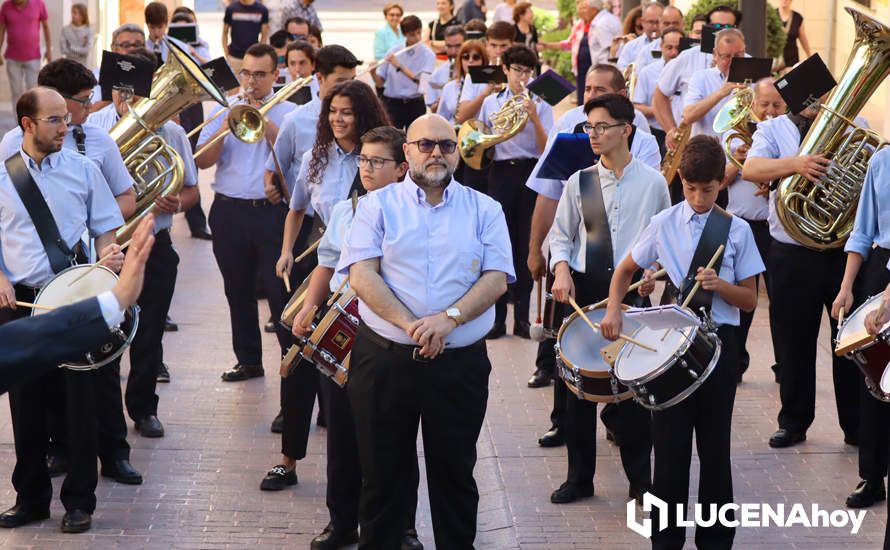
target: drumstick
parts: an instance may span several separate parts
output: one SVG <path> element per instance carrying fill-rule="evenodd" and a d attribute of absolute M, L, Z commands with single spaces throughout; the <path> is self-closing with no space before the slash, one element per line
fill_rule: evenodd
<path fill-rule="evenodd" d="M 289 279 L 289 275 L 285 273 L 283 279 L 284 285 L 288 294 L 291 294 L 291 287 Z"/>
<path fill-rule="evenodd" d="M 308 256 L 319 247 L 321 239 L 318 239 L 311 245 L 301 254 L 296 258 L 294 260 L 294 264 L 298 263 L 304 259 Z"/>
<path fill-rule="evenodd" d="M 600 332 L 600 324 L 590 320 L 585 313 L 575 301 L 572 297 L 569 297 L 570 304 L 578 314 L 590 327 L 595 332 Z M 622 333 L 620 333 L 618 338 L 638 346 L 649 351 L 656 352 L 657 350 L 637 340 Z"/>
<path fill-rule="evenodd" d="M 17 301 L 14 303 L 18 306 L 26 307 L 34 309 L 47 310 L 47 311 L 55 309 L 54 307 L 26 302 L 21 301 Z"/>
<path fill-rule="evenodd" d="M 542 324 L 542 297 L 544 281 L 543 279 L 538 281 L 537 296 L 537 307 L 536 324 Z"/>
<path fill-rule="evenodd" d="M 631 284 L 628 288 L 627 292 L 631 292 L 636 290 L 646 283 L 646 279 L 641 279 L 635 283 Z M 666 269 L 662 268 L 651 275 L 651 280 L 658 279 L 666 274 Z M 608 304 L 609 299 L 608 297 L 596 303 L 592 307 L 592 309 L 597 309 L 602 307 Z"/>
<path fill-rule="evenodd" d="M 304 328 L 308 328 L 310 325 L 318 309 L 318 305 L 313 305 L 306 317 L 302 320 L 301 325 Z"/>
<path fill-rule="evenodd" d="M 68 286 L 71 286 L 83 278 L 109 259 L 118 252 L 114 252 L 106 255 L 93 264 L 86 270 L 72 281 L 68 283 Z M 129 246 L 132 240 L 129 240 L 119 247 L 121 252 Z"/>
<path fill-rule="evenodd" d="M 841 306 L 839 311 L 838 322 L 838 326 L 843 325 L 845 311 L 843 306 Z"/>
<path fill-rule="evenodd" d="M 719 257 L 725 249 L 725 245 L 721 244 L 717 249 L 708 263 L 705 269 L 712 269 Z M 701 282 L 697 280 L 690 292 L 686 297 L 682 305 L 683 308 L 686 308 L 691 301 L 696 292 L 698 291 L 701 286 Z"/>
<path fill-rule="evenodd" d="M 341 293 L 347 283 L 348 283 L 349 278 L 348 276 L 343 279 L 338 287 L 331 296 L 327 302 L 327 306 L 331 306 L 334 302 L 336 297 Z"/>

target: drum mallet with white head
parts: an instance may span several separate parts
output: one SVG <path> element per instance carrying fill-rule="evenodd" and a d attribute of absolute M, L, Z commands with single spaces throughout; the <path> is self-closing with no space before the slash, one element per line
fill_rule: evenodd
<path fill-rule="evenodd" d="M 538 281 L 537 288 L 537 313 L 535 322 L 530 326 L 529 330 L 530 340 L 539 342 L 544 340 L 544 331 L 542 319 L 542 297 L 544 281 L 543 279 Z"/>

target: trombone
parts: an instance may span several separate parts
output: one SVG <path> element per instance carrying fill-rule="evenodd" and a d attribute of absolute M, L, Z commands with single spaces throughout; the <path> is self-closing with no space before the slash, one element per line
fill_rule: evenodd
<path fill-rule="evenodd" d="M 196 159 L 217 142 L 225 137 L 230 133 L 239 140 L 250 144 L 259 142 L 265 134 L 265 115 L 271 108 L 285 100 L 300 89 L 310 84 L 313 76 L 309 75 L 292 81 L 284 86 L 263 104 L 258 108 L 245 104 L 237 104 L 221 110 L 190 133 L 191 136 L 217 118 L 223 113 L 227 113 L 227 129 L 202 145 L 192 156 Z"/>

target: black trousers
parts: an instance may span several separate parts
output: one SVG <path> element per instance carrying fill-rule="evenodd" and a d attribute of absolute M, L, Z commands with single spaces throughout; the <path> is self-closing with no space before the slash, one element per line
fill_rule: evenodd
<path fill-rule="evenodd" d="M 125 402 L 129 416 L 134 422 L 138 422 L 147 416 L 157 414 L 158 398 L 156 391 L 157 372 L 163 360 L 163 341 L 165 322 L 174 292 L 178 269 L 179 257 L 173 247 L 168 229 L 156 233 L 155 242 L 146 265 L 144 287 L 137 301 L 140 308 L 139 326 L 130 347 L 130 369 L 125 392 Z"/>
<path fill-rule="evenodd" d="M 324 395 L 323 402 L 324 413 L 327 423 L 326 433 L 327 439 L 327 479 L 326 502 L 330 515 L 331 524 L 337 529 L 351 530 L 358 527 L 358 515 L 361 486 L 361 472 L 355 422 L 346 389 L 339 386 L 326 376 L 321 375 L 319 384 L 320 392 Z M 409 482 L 405 487 L 407 492 L 404 496 L 404 516 L 403 531 L 414 528 L 417 500 L 417 489 L 419 482 L 419 471 L 416 459 L 412 462 L 413 467 L 404 473 Z"/>
<path fill-rule="evenodd" d="M 217 195 L 210 210 L 209 222 L 213 236 L 213 252 L 223 277 L 225 293 L 229 307 L 233 349 L 238 362 L 244 365 L 262 365 L 262 350 L 257 301 L 254 295 L 258 269 L 265 288 L 272 318 L 279 319 L 287 298 L 285 287 L 275 273 L 275 265 L 280 255 L 284 224 L 288 208 L 282 204 L 271 205 L 266 201 L 247 202 L 234 200 Z M 294 338 L 284 326 L 277 326 L 276 334 L 283 354 Z"/>
<path fill-rule="evenodd" d="M 394 98 L 383 96 L 383 103 L 388 113 L 393 126 L 400 129 L 405 129 L 419 117 L 426 113 L 426 105 L 422 96 L 406 99 Z"/>
<path fill-rule="evenodd" d="M 843 276 L 846 255 L 839 249 L 821 252 L 775 241 L 771 244 L 767 262 L 773 289 L 772 303 L 775 311 L 775 326 L 779 352 L 781 408 L 778 417 L 779 427 L 795 432 L 806 432 L 812 423 L 815 412 L 816 353 L 823 308 L 829 312 Z M 845 435 L 854 438 L 859 430 L 859 390 L 862 380 L 858 369 L 852 361 L 832 354 L 832 367 L 835 397 L 839 423 Z M 830 318 L 831 342 L 837 337 L 837 322 Z"/>
<path fill-rule="evenodd" d="M 739 364 L 741 374 L 746 371 L 750 363 L 750 356 L 746 348 L 746 344 L 751 324 L 756 310 L 749 312 L 740 311 L 739 342 Z M 768 221 L 764 220 L 746 220 L 752 230 L 758 251 L 766 264 L 770 245 L 773 240 L 769 232 Z M 774 309 L 770 300 L 769 312 L 771 336 L 775 359 L 778 360 L 777 338 L 775 332 Z M 772 296 L 768 270 L 762 274 L 768 297 Z M 760 276 L 755 281 L 759 293 L 759 286 Z"/>
<path fill-rule="evenodd" d="M 463 158 L 459 161 L 463 169 L 459 168 L 461 175 L 460 183 L 475 190 L 485 194 L 489 194 L 489 173 L 491 168 L 491 164 L 485 165 L 479 170 L 472 168 L 464 163 Z"/>
<path fill-rule="evenodd" d="M 650 127 L 650 132 L 656 139 L 659 149 L 662 159 L 665 155 L 667 150 L 666 145 L 666 133 L 664 130 L 652 127 Z"/>
<path fill-rule="evenodd" d="M 717 329 L 722 345 L 721 355 L 714 370 L 705 382 L 690 396 L 680 403 L 662 411 L 652 411 L 652 425 L 655 456 L 653 494 L 668 503 L 668 528 L 652 534 L 652 549 L 682 549 L 685 542 L 685 528 L 677 526 L 676 504 L 681 502 L 684 506 L 688 503 L 690 469 L 692 453 L 693 431 L 700 464 L 699 484 L 697 501 L 706 507 L 710 504 L 722 505 L 733 502 L 733 494 L 730 449 L 732 415 L 738 372 L 737 327 L 725 325 Z M 721 526 L 718 521 L 713 527 L 696 527 L 695 541 L 698 548 L 732 548 L 735 528 Z M 659 514 L 656 508 L 652 513 L 652 526 L 659 525 Z"/>
<path fill-rule="evenodd" d="M 363 482 L 359 512 L 360 532 L 359 548 L 399 548 L 404 529 L 405 510 L 410 506 L 405 497 L 413 489 L 415 481 L 409 474 L 416 459 L 416 443 L 418 424 L 422 426 L 425 459 L 435 543 L 438 548 L 471 549 L 475 538 L 479 495 L 473 472 L 476 461 L 476 444 L 486 411 L 491 367 L 483 341 L 451 351 L 429 362 L 416 362 L 408 351 L 381 346 L 381 337 L 362 324 L 353 347 L 347 391 L 354 415 Z"/>
<path fill-rule="evenodd" d="M 200 103 L 183 110 L 180 114 L 180 124 L 187 133 L 195 128 L 203 122 L 203 107 Z M 184 215 L 192 234 L 202 231 L 206 228 L 206 217 L 199 200 L 198 202 L 187 210 Z M 190 145 L 193 152 L 196 150 L 200 131 L 189 138 Z"/>
<path fill-rule="evenodd" d="M 534 167 L 537 159 L 513 159 L 493 162 L 489 171 L 488 184 L 489 195 L 500 203 L 504 212 L 511 242 L 516 282 L 508 286 L 513 297 L 514 307 L 514 323 L 528 323 L 530 298 L 533 282 L 525 261 L 528 253 L 531 220 L 537 194 L 524 185 Z M 495 310 L 496 314 L 495 323 L 504 323 L 506 318 L 508 297 L 506 293 L 497 300 Z"/>
<path fill-rule="evenodd" d="M 890 404 L 873 397 L 863 382 L 860 385 L 860 429 L 858 441 L 858 465 L 860 478 L 874 483 L 881 482 L 888 471 L 888 446 L 890 446 L 890 438 L 887 430 L 890 425 Z M 890 272 L 886 267 L 890 254 L 890 250 L 878 248 L 873 251 L 861 270 L 856 291 L 856 307 L 871 296 L 882 293 L 890 280 Z"/>
<path fill-rule="evenodd" d="M 95 509 L 96 501 L 95 491 L 98 479 L 96 464 L 97 454 L 97 428 L 94 380 L 98 371 L 77 372 L 65 369 L 57 369 L 11 388 L 9 392 L 9 399 L 16 455 L 16 464 L 12 474 L 12 483 L 17 493 L 16 504 L 38 511 L 48 508 L 52 497 L 52 487 L 46 464 L 49 439 L 46 420 L 47 408 L 54 396 L 48 391 L 54 384 L 64 392 L 64 417 L 68 443 L 67 447 L 68 471 L 63 482 L 60 497 L 66 510 L 81 509 L 91 514 Z M 0 324 L 29 315 L 28 309 L 20 308 L 16 310 L 0 310 Z M 19 300 L 34 301 L 34 293 L 16 288 L 16 296 Z"/>

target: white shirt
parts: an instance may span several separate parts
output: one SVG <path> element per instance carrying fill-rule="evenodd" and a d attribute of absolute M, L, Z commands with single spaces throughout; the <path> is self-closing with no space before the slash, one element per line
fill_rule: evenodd
<path fill-rule="evenodd" d="M 649 266 L 657 261 L 666 270 L 671 281 L 680 289 L 688 271 L 708 216 L 712 215 L 713 209 L 703 214 L 696 214 L 685 200 L 654 216 L 633 247 L 631 255 L 637 266 Z M 733 215 L 718 277 L 735 284 L 766 270 L 759 254 L 749 223 Z M 716 325 L 739 325 L 739 310 L 714 293 L 710 315 Z"/>
<path fill-rule="evenodd" d="M 756 221 L 768 219 L 769 201 L 766 196 L 754 196 L 759 189 L 757 184 L 743 179 L 740 170 L 736 177 L 730 184 L 728 190 L 728 201 L 727 210 L 732 213 L 746 220 Z M 734 139 L 732 149 L 734 153 L 741 143 L 739 139 Z M 730 130 L 721 137 L 721 142 L 724 142 L 725 138 L 734 131 Z M 727 163 L 731 162 L 727 157 Z"/>
<path fill-rule="evenodd" d="M 95 163 L 81 155 L 63 147 L 59 152 L 48 155 L 41 163 L 41 169 L 25 152 L 21 152 L 28 170 L 50 209 L 62 239 L 69 248 L 73 248 L 87 229 L 91 237 L 98 237 L 123 225 L 123 220 L 117 203 Z M 4 163 L 0 163 L 0 247 L 0 267 L 12 283 L 40 287 L 53 276 L 52 268 L 33 222 L 11 181 Z"/>
<path fill-rule="evenodd" d="M 318 265 L 335 270 L 329 285 L 331 292 L 335 292 L 340 286 L 346 276 L 336 270 L 343 247 L 354 217 L 351 198 L 337 203 L 332 209 L 329 221 L 321 238 L 317 251 Z"/>
<path fill-rule="evenodd" d="M 609 50 L 613 39 L 622 33 L 622 24 L 619 18 L 606 9 L 601 9 L 591 21 L 590 27 L 588 33 L 588 39 L 590 51 L 591 62 L 591 66 L 607 62 L 609 57 Z"/>
<path fill-rule="evenodd" d="M 652 51 L 659 51 L 661 47 L 661 37 L 654 39 L 640 48 L 634 61 L 636 68 L 638 71 L 647 66 L 657 61 L 662 61 L 661 57 L 657 58 L 652 55 Z"/>
<path fill-rule="evenodd" d="M 614 263 L 619 264 L 629 252 L 633 244 L 654 215 L 671 206 L 667 183 L 661 173 L 632 157 L 622 174 L 621 178 L 617 178 L 615 172 L 606 168 L 599 162 L 592 167 L 597 171 L 602 191 L 603 202 L 608 220 Z M 573 270 L 586 273 L 587 230 L 585 226 L 580 189 L 580 172 L 576 172 L 568 179 L 559 201 L 553 225 L 548 235 L 551 271 L 560 261 L 566 261 Z"/>
<path fill-rule="evenodd" d="M 171 121 L 167 121 L 157 132 L 160 137 L 172 148 L 178 153 L 183 162 L 183 187 L 192 187 L 196 186 L 198 182 L 196 165 L 192 157 L 192 149 L 185 130 L 179 125 Z M 155 234 L 172 226 L 173 215 L 157 212 L 155 214 Z"/>
<path fill-rule="evenodd" d="M 540 154 L 537 147 L 534 124 L 528 121 L 520 132 L 508 140 L 495 145 L 494 160 L 524 159 L 537 158 Z M 511 89 L 507 88 L 499 94 L 488 96 L 483 102 L 478 118 L 487 125 L 491 125 L 490 117 L 500 110 L 502 106 L 514 96 Z M 552 107 L 546 102 L 542 100 L 536 100 L 536 110 L 545 132 L 549 132 L 553 124 L 553 116 Z"/>
<path fill-rule="evenodd" d="M 696 71 L 710 67 L 713 60 L 712 54 L 701 53 L 699 44 L 681 52 L 677 57 L 666 63 L 657 84 L 660 91 L 671 100 L 676 124 L 680 125 L 680 117 L 677 112 L 682 115 L 684 103 L 683 98 L 687 90 L 689 80 Z"/>
<path fill-rule="evenodd" d="M 587 118 L 583 111 L 583 106 L 578 106 L 566 112 L 555 124 L 549 134 L 544 151 L 540 156 L 527 181 L 526 186 L 542 195 L 553 200 L 557 200 L 561 197 L 565 181 L 537 177 L 559 133 L 571 133 L 577 124 L 586 122 Z M 651 134 L 637 130 L 630 145 L 630 151 L 634 158 L 656 170 L 660 170 L 661 158 L 656 139 Z"/>
<path fill-rule="evenodd" d="M 459 102 L 471 101 L 475 99 L 484 91 L 487 86 L 487 83 L 476 83 L 472 82 L 470 73 L 469 73 L 464 76 L 464 83 L 459 98 Z"/>
<path fill-rule="evenodd" d="M 664 60 L 654 60 L 656 61 L 639 70 L 632 100 L 635 103 L 647 105 L 651 107 L 653 103 L 654 92 L 659 78 L 665 65 Z M 678 102 L 672 100 L 672 109 L 675 120 L 679 120 L 682 115 L 682 105 Z M 646 117 L 647 121 L 652 128 L 662 129 L 656 118 L 656 116 Z"/>
<path fill-rule="evenodd" d="M 309 171 L 312 159 L 312 153 L 311 149 L 304 154 L 291 199 L 290 208 L 294 210 L 304 210 L 311 206 L 316 214 L 321 216 L 321 221 L 327 224 L 334 205 L 347 198 L 358 171 L 358 157 L 356 153 L 344 151 L 334 140 L 328 148 L 327 161 L 320 182 L 309 181 Z"/>
<path fill-rule="evenodd" d="M 351 265 L 367 259 L 380 258 L 380 275 L 398 299 L 418 318 L 442 312 L 464 296 L 486 270 L 506 273 L 508 284 L 515 281 L 511 248 L 506 222 L 501 206 L 490 197 L 466 187 L 452 180 L 445 189 L 442 202 L 433 207 L 426 200 L 426 195 L 411 179 L 409 174 L 404 180 L 368 194 L 359 204 L 337 268 L 345 275 Z M 494 304 L 479 316 L 454 329 L 446 338 L 446 347 L 463 347 L 481 340 L 494 324 Z M 397 343 L 416 345 L 403 330 L 385 320 L 360 300 L 359 309 L 362 321 L 377 334 Z"/>
<path fill-rule="evenodd" d="M 683 102 L 684 108 L 688 107 L 703 100 L 718 90 L 724 85 L 726 78 L 716 66 L 708 69 L 697 71 L 690 80 Z M 693 124 L 691 136 L 706 135 L 720 137 L 714 130 L 713 125 L 719 111 L 731 97 L 731 94 L 724 97 L 701 118 Z"/>
<path fill-rule="evenodd" d="M 505 2 L 500 2 L 495 8 L 494 14 L 492 22 L 504 21 L 509 23 L 513 23 L 513 14 L 514 6 L 509 5 Z"/>
<path fill-rule="evenodd" d="M 443 117 L 453 125 L 458 105 L 458 96 L 460 93 L 461 81 L 453 80 L 446 84 L 442 91 L 436 113 Z"/>
<path fill-rule="evenodd" d="M 265 199 L 264 183 L 265 163 L 270 151 L 268 141 L 263 139 L 253 144 L 244 143 L 229 133 L 223 140 L 223 148 L 217 163 L 212 187 L 214 191 L 233 198 L 248 199 Z M 276 126 L 281 127 L 284 117 L 296 107 L 292 102 L 281 102 L 266 112 L 266 118 L 272 121 Z M 199 147 L 209 140 L 226 120 L 226 116 L 220 116 L 203 128 L 198 139 Z M 236 96 L 229 98 L 229 105 L 245 103 Z M 213 116 L 224 107 L 217 105 L 209 116 Z M 262 100 L 267 102 L 271 93 Z"/>
<path fill-rule="evenodd" d="M 377 75 L 384 80 L 384 96 L 389 98 L 406 99 L 420 96 L 419 82 L 414 81 L 406 76 L 403 72 L 398 70 L 390 63 L 383 63 L 377 67 Z M 395 57 L 401 65 L 413 72 L 416 78 L 420 79 L 420 73 L 427 73 L 432 74 L 435 69 L 436 56 L 426 44 L 419 44 L 405 52 L 399 54 Z M 394 53 L 405 48 L 405 42 L 403 41 L 391 48 L 387 55 Z"/>
<path fill-rule="evenodd" d="M 84 144 L 86 152 L 86 157 L 95 162 L 114 196 L 118 196 L 133 188 L 133 180 L 123 161 L 119 147 L 108 134 L 107 129 L 85 122 L 82 126 L 85 137 Z M 5 134 L 0 142 L 0 160 L 4 160 L 21 149 L 23 138 L 23 133 L 20 127 L 16 126 Z M 78 153 L 76 142 L 73 135 L 74 125 L 69 125 L 68 132 L 64 138 L 63 147 Z"/>
<path fill-rule="evenodd" d="M 650 46 L 655 41 L 645 34 L 643 34 L 624 44 L 619 53 L 616 65 L 623 72 L 630 63 L 635 63 L 636 58 L 643 49 Z"/>
<path fill-rule="evenodd" d="M 452 71 L 453 65 L 451 61 L 447 61 L 438 65 L 429 78 L 422 81 L 425 99 L 426 105 L 431 105 L 441 98 L 444 86 L 452 79 Z"/>
<path fill-rule="evenodd" d="M 289 188 L 292 193 L 301 166 L 303 154 L 312 148 L 316 137 L 318 120 L 320 116 L 322 100 L 315 94 L 310 102 L 297 106 L 293 111 L 286 115 L 280 127 L 274 148 L 282 171 Z M 265 169 L 270 171 L 275 172 L 274 160 L 271 151 L 266 160 Z M 311 215 L 311 211 L 306 212 Z"/>

